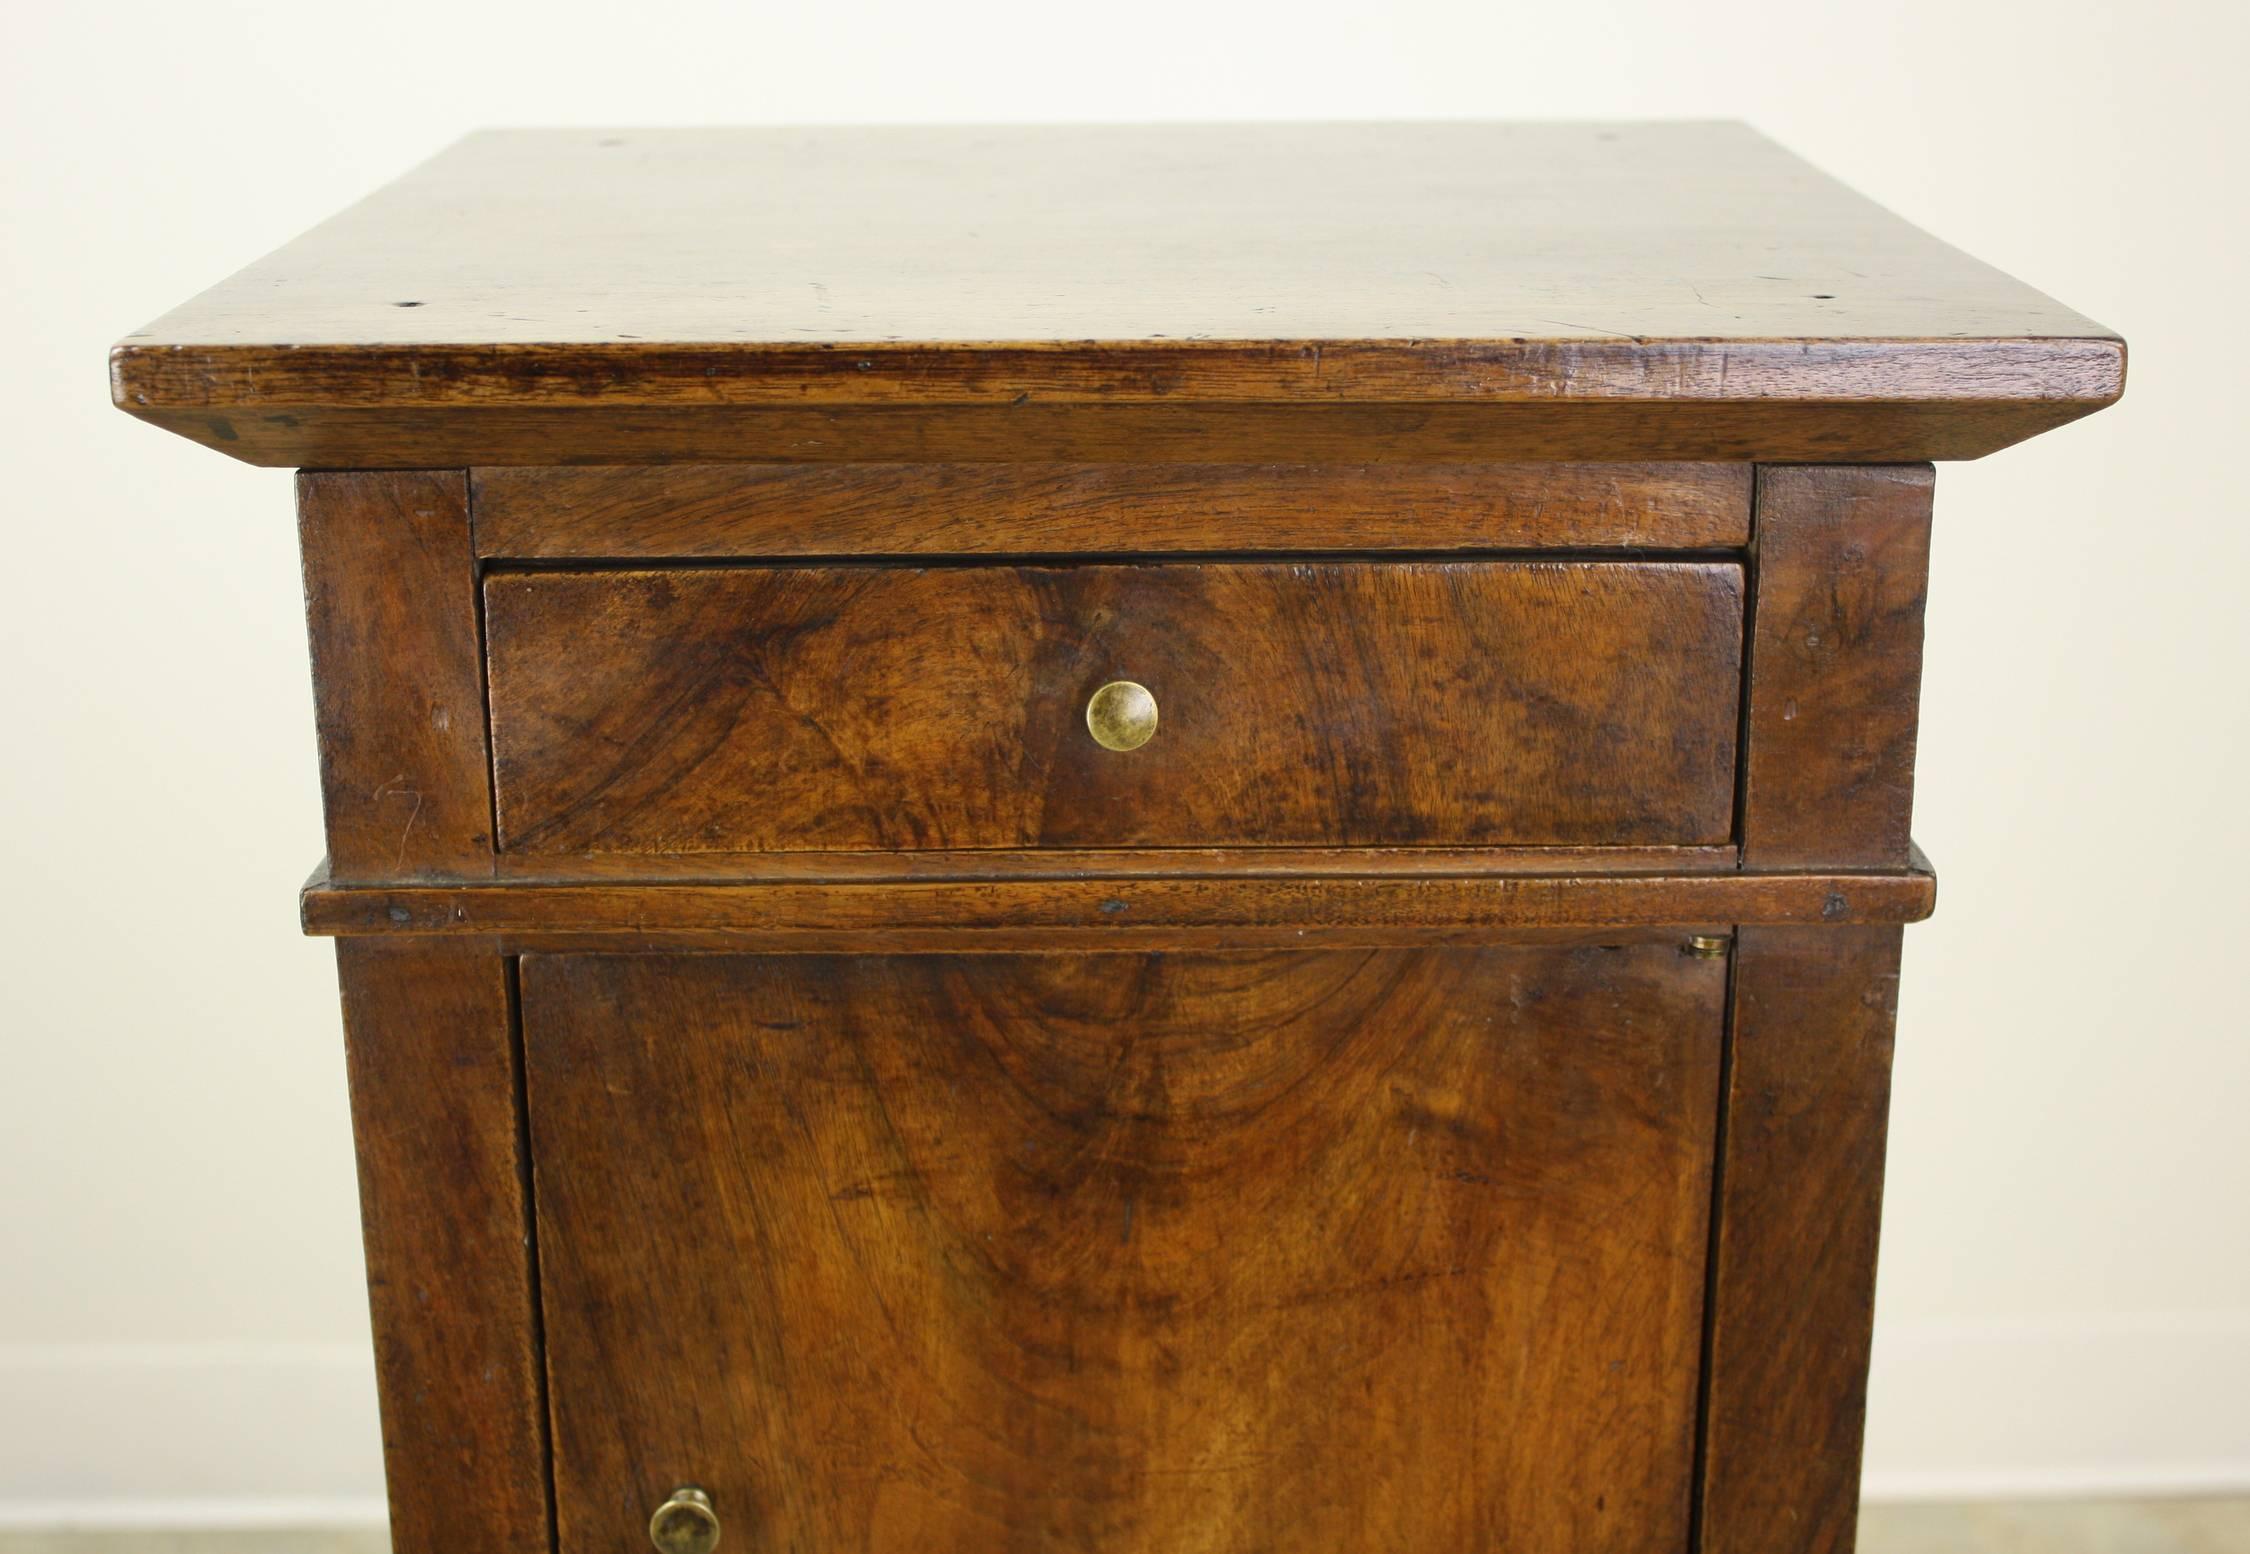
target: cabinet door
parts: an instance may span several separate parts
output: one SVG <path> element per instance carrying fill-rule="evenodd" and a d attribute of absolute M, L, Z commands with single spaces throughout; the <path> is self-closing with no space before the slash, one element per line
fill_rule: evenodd
<path fill-rule="evenodd" d="M 1725 962 L 1685 957 L 1672 942 L 1249 954 L 822 957 L 705 955 L 527 956 L 521 976 L 562 1550 L 636 1550 L 651 1510 L 682 1483 L 711 1492 L 731 1551 L 978 1551 L 1653 1551 L 1685 1548 Z"/>

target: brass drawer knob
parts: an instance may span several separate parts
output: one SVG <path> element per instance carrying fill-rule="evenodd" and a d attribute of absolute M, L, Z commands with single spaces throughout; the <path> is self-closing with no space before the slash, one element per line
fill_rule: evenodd
<path fill-rule="evenodd" d="M 1086 720 L 1090 733 L 1098 744 L 1111 751 L 1131 751 L 1147 743 L 1155 734 L 1158 723 L 1158 709 L 1154 696 L 1143 686 L 1133 681 L 1113 681 L 1102 686 L 1094 692 L 1087 705 Z"/>
<path fill-rule="evenodd" d="M 661 1554 L 707 1554 L 717 1546 L 721 1533 L 720 1523 L 710 1496 L 700 1487 L 685 1485 L 676 1489 L 654 1514 L 649 1524 L 650 1541 Z"/>

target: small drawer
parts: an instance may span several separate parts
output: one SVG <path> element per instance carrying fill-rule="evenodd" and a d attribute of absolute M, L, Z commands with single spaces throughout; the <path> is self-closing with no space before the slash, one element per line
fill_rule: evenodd
<path fill-rule="evenodd" d="M 1743 571 L 1732 561 L 1503 561 L 1037 566 L 807 566 L 494 573 L 485 583 L 495 784 L 502 851 L 525 854 L 1316 845 L 1697 845 L 1731 836 L 1743 618 Z"/>

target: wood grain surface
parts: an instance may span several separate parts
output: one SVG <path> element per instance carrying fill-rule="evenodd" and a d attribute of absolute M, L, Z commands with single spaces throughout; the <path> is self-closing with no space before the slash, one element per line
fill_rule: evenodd
<path fill-rule="evenodd" d="M 1881 927 L 1744 927 L 1737 936 L 1728 1086 L 1712 1277 L 1700 1554 L 1853 1554 L 1858 1504 L 1901 930 Z"/>
<path fill-rule="evenodd" d="M 876 882 L 588 883 L 352 887 L 314 880 L 301 899 L 303 922 L 310 934 L 568 935 L 613 933 L 653 940 L 679 934 L 764 950 L 832 951 L 1182 948 L 1298 944 L 1401 945 L 1491 941 L 1526 930 L 1644 924 L 1881 923 L 1921 920 L 1934 906 L 1935 879 L 1923 868 L 1890 873 L 1529 874 L 1349 875 L 1046 878 Z"/>
<path fill-rule="evenodd" d="M 1504 438 L 1589 400 L 1664 404 L 1675 435 L 1708 408 L 1799 411 L 1801 444 L 1816 425 L 1848 441 L 1855 403 L 2013 406 L 2017 436 L 2098 408 L 2122 391 L 2123 344 L 2098 326 L 1908 226 L 1739 125 L 1452 124 L 496 132 L 477 135 L 119 344 L 111 361 L 116 403 L 253 461 L 301 457 L 310 438 L 352 463 L 387 462 L 434 429 L 421 412 L 564 409 L 608 456 L 651 462 L 692 456 L 632 413 L 674 407 L 950 408 L 1017 405 L 1459 403 L 1506 407 Z M 486 421 L 484 463 L 565 463 Z M 368 410 L 405 412 L 404 423 L 349 419 Z M 1037 456 L 1025 422 L 1014 457 Z"/>
<path fill-rule="evenodd" d="M 652 1506 L 682 1481 L 713 1493 L 731 1549 L 995 1550 L 1168 1554 L 1269 1549 L 1541 1549 L 1678 1554 L 1685 1541 L 1725 964 L 1645 946 L 1373 954 L 809 959 L 528 956 L 524 1009 L 556 1424 L 559 1547 L 568 1554 L 629 1550 Z"/>
<path fill-rule="evenodd" d="M 413 405 L 190 408 L 132 407 L 142 419 L 255 465 L 376 469 L 747 462 L 783 463 L 1080 462 L 1311 463 L 1741 461 L 1860 464 L 1977 458 L 2082 416 L 2099 404 L 2051 398 L 1971 400 L 1482 400 L 1401 404 L 1037 403 L 856 408 L 714 405 Z"/>
<path fill-rule="evenodd" d="M 1748 542 L 1752 470 L 1743 464 L 1572 465 L 955 464 L 904 465 L 736 465 L 491 469 L 471 472 L 476 545 L 481 556 L 531 559 L 1020 554 L 1640 547 L 1683 549 L 1739 548 Z"/>
<path fill-rule="evenodd" d="M 635 882 L 901 883 L 915 881 L 1010 881 L 1060 879 L 1412 877 L 1426 879 L 1455 877 L 1710 874 L 1735 870 L 1739 852 L 1729 845 L 1689 847 L 1462 847 L 1312 848 L 1271 846 L 1219 848 L 1001 849 L 829 852 L 503 855 L 497 862 L 499 879 L 529 883 Z"/>
<path fill-rule="evenodd" d="M 1712 843 L 1731 839 L 1741 636 L 1741 567 L 1715 562 L 1457 562 L 1028 567 L 735 568 L 491 575 L 485 589 L 496 785 L 503 849 L 514 854 L 1066 846 Z M 1086 731 L 1088 696 L 1113 679 L 1146 685 L 1161 709 L 1157 737 L 1131 752 L 1104 750 Z"/>
<path fill-rule="evenodd" d="M 1763 867 L 1888 867 L 1908 858 L 1934 477 L 1927 465 L 1900 468 L 1771 468 L 1758 471 L 1754 619 L 1744 752 L 1741 842 L 1746 863 Z"/>
<path fill-rule="evenodd" d="M 531 1218 L 507 962 L 483 943 L 398 940 L 342 942 L 337 945 L 394 1554 L 521 1554 L 550 1547 L 544 1378 L 529 1237 Z"/>
<path fill-rule="evenodd" d="M 362 880 L 473 878 L 491 875 L 494 850 L 475 559 L 470 543 L 466 477 L 460 470 L 404 473 L 308 472 L 298 477 L 297 494 L 328 854 L 336 878 Z"/>

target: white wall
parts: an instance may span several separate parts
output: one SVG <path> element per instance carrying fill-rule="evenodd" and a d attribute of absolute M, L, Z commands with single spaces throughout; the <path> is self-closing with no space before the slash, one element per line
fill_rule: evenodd
<path fill-rule="evenodd" d="M 2025 447 L 1941 473 L 1918 832 L 1944 874 L 1940 916 L 1910 933 L 1869 1464 L 1877 1493 L 2250 1484 L 2250 1022 L 2242 1008 L 2250 524 L 2241 482 L 2245 11 L 2230 0 L 1901 0 L 1846 10 L 1767 0 L 1307 3 L 605 4 L 131 2 L 14 8 L 0 59 L 5 286 L 0 707 L 0 945 L 0 1517 L 373 1514 L 380 1480 L 329 951 L 295 935 L 293 892 L 319 851 L 310 718 L 286 474 L 237 466 L 107 408 L 105 345 L 473 126 L 496 124 L 1464 116 L 1743 116 L 1915 220 L 2125 332 L 2134 352 L 2123 406 Z"/>

